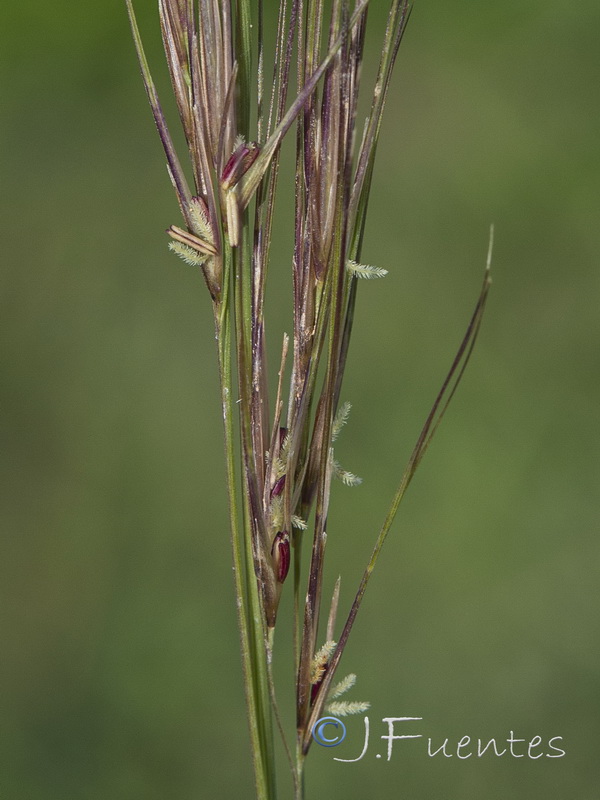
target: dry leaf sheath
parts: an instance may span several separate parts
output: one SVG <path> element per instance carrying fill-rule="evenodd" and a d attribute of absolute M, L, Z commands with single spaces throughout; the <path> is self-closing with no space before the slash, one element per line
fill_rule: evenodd
<path fill-rule="evenodd" d="M 478 333 L 489 286 L 489 262 L 478 303 L 455 360 L 421 432 L 374 547 L 373 553 L 343 627 L 334 641 L 339 594 L 339 580 L 329 607 L 321 609 L 331 481 L 335 476 L 351 487 L 361 480 L 337 463 L 333 445 L 349 417 L 350 403 L 339 403 L 359 282 L 386 276 L 386 269 L 361 263 L 367 208 L 381 121 L 392 73 L 410 11 L 406 0 L 392 0 L 367 120 L 356 120 L 369 0 L 280 0 L 276 25 L 268 33 L 262 0 L 159 0 L 160 25 L 172 87 L 187 148 L 185 170 L 179 160 L 146 59 L 131 0 L 126 1 L 143 79 L 184 223 L 168 227 L 171 251 L 201 272 L 211 298 L 217 340 L 238 621 L 257 798 L 265 800 L 276 798 L 273 721 L 284 739 L 297 800 L 304 797 L 303 769 L 314 725 L 326 707 L 337 715 L 365 712 L 368 702 L 338 699 L 355 684 L 354 674 L 332 684 L 372 570 L 400 503 L 461 378 Z M 266 357 L 265 299 L 282 139 L 295 134 L 296 145 L 292 267 L 292 334 L 283 340 L 276 397 L 269 397 Z M 297 730 L 295 756 L 288 747 L 276 704 L 271 665 L 278 606 L 283 591 L 290 588 L 294 596 Z M 266 64 L 265 49 L 274 53 L 272 67 Z M 304 567 L 300 559 L 301 549 L 310 549 Z M 325 614 L 326 633 L 318 629 Z"/>

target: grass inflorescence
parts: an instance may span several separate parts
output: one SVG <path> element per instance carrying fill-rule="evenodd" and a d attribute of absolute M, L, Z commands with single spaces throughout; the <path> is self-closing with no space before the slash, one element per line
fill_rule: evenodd
<path fill-rule="evenodd" d="M 369 703 L 339 698 L 354 686 L 354 674 L 332 684 L 371 574 L 400 503 L 463 374 L 479 328 L 489 286 L 488 267 L 477 306 L 453 364 L 423 428 L 377 538 L 372 555 L 340 632 L 336 636 L 339 580 L 330 604 L 322 596 L 331 482 L 335 476 L 351 487 L 362 480 L 337 462 L 333 445 L 350 414 L 350 404 L 340 402 L 359 281 L 386 277 L 386 268 L 361 263 L 367 210 L 381 121 L 397 54 L 410 15 L 407 0 L 391 0 L 375 84 L 369 89 L 370 107 L 366 120 L 357 119 L 369 0 L 281 0 L 275 29 L 267 33 L 262 0 L 159 0 L 160 25 L 172 87 L 187 148 L 190 169 L 182 167 L 150 73 L 131 0 L 126 0 L 143 78 L 185 227 L 169 226 L 170 250 L 201 272 L 211 299 L 217 340 L 237 610 L 257 797 L 270 800 L 276 796 L 273 735 L 275 722 L 284 738 L 297 799 L 303 797 L 303 765 L 312 740 L 311 731 L 325 708 L 338 715 L 363 712 Z M 282 342 L 276 396 L 270 398 L 266 356 L 265 302 L 282 141 L 295 133 L 296 150 L 294 182 L 293 249 L 291 253 L 293 331 Z M 294 599 L 294 652 L 296 675 L 296 748 L 293 756 L 278 715 L 271 665 L 280 598 L 290 584 Z M 266 64 L 266 49 L 274 52 L 272 66 Z"/>

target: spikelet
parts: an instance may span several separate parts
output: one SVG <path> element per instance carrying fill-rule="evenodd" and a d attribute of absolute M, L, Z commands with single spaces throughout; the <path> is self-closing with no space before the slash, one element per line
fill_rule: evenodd
<path fill-rule="evenodd" d="M 322 680 L 328 663 L 337 645 L 337 644 L 334 640 L 328 641 L 318 650 L 313 659 L 311 671 L 311 684 L 317 684 Z"/>
<path fill-rule="evenodd" d="M 343 694 L 353 687 L 356 681 L 356 675 L 351 673 L 343 679 L 337 684 L 332 688 L 328 696 L 329 700 L 333 701 L 339 698 Z"/>
<path fill-rule="evenodd" d="M 362 478 L 349 471 L 343 469 L 339 463 L 334 460 L 333 463 L 333 469 L 334 475 L 342 481 L 345 485 L 350 487 L 360 485 L 362 482 Z"/>
<path fill-rule="evenodd" d="M 279 531 L 274 539 L 271 552 L 272 556 L 276 579 L 278 583 L 283 584 L 288 574 L 290 563 L 290 551 L 289 534 L 285 531 Z"/>
<path fill-rule="evenodd" d="M 271 492 L 271 497 L 277 497 L 281 495 L 285 487 L 286 480 L 286 476 L 285 474 L 278 478 L 275 482 L 272 487 Z"/>
<path fill-rule="evenodd" d="M 370 708 L 370 702 L 354 701 L 340 701 L 331 703 L 326 706 L 326 711 L 337 717 L 363 713 Z"/>
<path fill-rule="evenodd" d="M 389 273 L 385 269 L 369 265 L 360 264 L 350 259 L 347 263 L 347 270 L 354 276 L 363 279 L 371 279 L 384 277 Z"/>
<path fill-rule="evenodd" d="M 351 408 L 351 403 L 345 402 L 338 410 L 332 425 L 332 433 L 331 438 L 332 442 L 335 442 L 343 426 L 347 423 Z"/>
<path fill-rule="evenodd" d="M 177 241 L 173 241 L 169 243 L 169 249 L 181 258 L 186 263 L 192 266 L 202 266 L 206 261 L 209 255 L 200 253 L 200 252 L 189 246 Z"/>

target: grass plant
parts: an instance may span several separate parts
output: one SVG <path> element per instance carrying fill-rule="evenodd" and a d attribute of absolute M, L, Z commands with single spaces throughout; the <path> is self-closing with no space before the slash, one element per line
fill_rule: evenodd
<path fill-rule="evenodd" d="M 336 716 L 363 712 L 369 704 L 340 698 L 353 688 L 355 675 L 339 679 L 338 667 L 372 573 L 399 506 L 463 375 L 477 336 L 489 288 L 489 259 L 480 295 L 461 345 L 423 426 L 378 535 L 352 604 L 337 634 L 339 583 L 329 604 L 322 593 L 332 479 L 353 487 L 361 480 L 337 462 L 333 446 L 351 411 L 340 399 L 360 282 L 385 277 L 386 269 L 361 262 L 375 156 L 393 69 L 411 10 L 405 0 L 391 0 L 386 28 L 381 33 L 381 55 L 366 121 L 358 116 L 369 0 L 280 0 L 275 30 L 268 30 L 262 0 L 159 0 L 159 16 L 167 62 L 189 162 L 184 169 L 180 161 L 146 59 L 131 0 L 126 0 L 142 75 L 184 223 L 169 227 L 170 249 L 203 275 L 212 305 L 218 354 L 236 603 L 256 793 L 260 800 L 276 798 L 274 728 L 281 734 L 289 760 L 295 799 L 304 798 L 304 767 L 315 725 L 326 709 Z M 270 397 L 266 353 L 265 303 L 283 138 L 295 136 L 296 149 L 294 181 L 293 248 L 289 260 L 292 274 L 291 335 L 282 338 L 276 395 Z M 280 722 L 271 670 L 281 592 L 293 591 L 296 730 L 292 747 Z M 266 52 L 273 52 L 272 64 L 267 64 Z"/>

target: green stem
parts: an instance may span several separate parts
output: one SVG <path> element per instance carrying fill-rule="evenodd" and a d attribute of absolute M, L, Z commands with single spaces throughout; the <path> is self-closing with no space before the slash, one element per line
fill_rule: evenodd
<path fill-rule="evenodd" d="M 295 764 L 288 744 L 282 720 L 279 711 L 277 700 L 273 674 L 272 659 L 275 628 L 269 629 L 267 645 L 267 669 L 271 707 L 273 711 L 290 770 L 294 786 L 294 792 L 297 793 L 297 776 Z"/>
<path fill-rule="evenodd" d="M 296 754 L 296 772 L 295 795 L 294 800 L 304 800 L 305 794 L 304 769 L 305 756 L 303 753 L 301 740 L 298 738 Z"/>
<path fill-rule="evenodd" d="M 248 535 L 243 537 L 240 528 L 240 506 L 236 476 L 236 461 L 234 439 L 233 375 L 231 351 L 231 340 L 233 309 L 231 302 L 231 251 L 227 247 L 225 254 L 223 292 L 221 301 L 215 304 L 215 325 L 218 348 L 225 449 L 226 469 L 237 614 L 242 660 L 244 686 L 250 734 L 257 800 L 275 800 L 274 769 L 272 734 L 269 743 L 270 716 L 268 704 L 268 684 L 266 678 L 266 664 L 263 628 L 252 561 L 244 551 L 243 543 L 248 541 Z"/>
<path fill-rule="evenodd" d="M 300 629 L 301 619 L 300 615 L 301 603 L 301 560 L 302 540 L 303 532 L 297 530 L 293 535 L 292 541 L 294 558 L 293 563 L 293 642 L 294 672 L 298 669 L 300 654 L 300 639 L 301 633 Z"/>
<path fill-rule="evenodd" d="M 253 683 L 256 696 L 256 720 L 258 725 L 260 746 L 260 756 L 266 791 L 265 800 L 276 800 L 276 786 L 275 758 L 271 700 L 268 674 L 266 629 L 263 610 L 259 595 L 256 577 L 254 573 L 252 552 L 250 538 L 251 534 L 248 498 L 245 496 L 245 530 L 248 598 L 250 613 L 249 617 L 250 627 L 250 643 L 253 666 Z M 262 800 L 261 794 L 258 800 Z"/>

